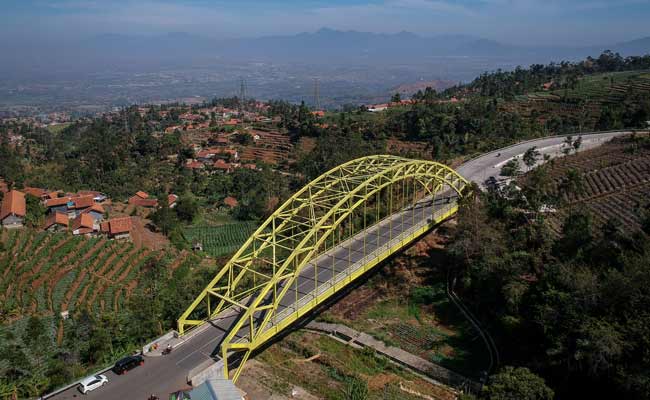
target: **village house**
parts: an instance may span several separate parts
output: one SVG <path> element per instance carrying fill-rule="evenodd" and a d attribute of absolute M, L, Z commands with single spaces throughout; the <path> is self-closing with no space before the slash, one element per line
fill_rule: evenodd
<path fill-rule="evenodd" d="M 238 203 L 237 199 L 231 196 L 229 196 L 225 198 L 224 197 L 223 204 L 232 209 L 233 208 L 237 207 Z"/>
<path fill-rule="evenodd" d="M 95 203 L 94 197 L 92 195 L 80 196 L 77 195 L 73 196 L 69 196 L 50 198 L 45 200 L 44 204 L 50 214 L 58 212 L 67 214 L 69 219 L 74 219 L 92 207 Z"/>
<path fill-rule="evenodd" d="M 69 222 L 69 218 L 68 218 L 67 214 L 59 212 L 55 212 L 48 215 L 45 220 L 45 224 L 42 229 L 49 232 L 57 232 L 67 230 Z"/>
<path fill-rule="evenodd" d="M 174 208 L 177 204 L 178 196 L 174 194 L 169 194 L 168 197 L 168 207 L 170 208 Z"/>
<path fill-rule="evenodd" d="M 199 161 L 194 161 L 192 160 L 185 164 L 185 168 L 192 169 L 204 169 L 206 165 Z"/>
<path fill-rule="evenodd" d="M 12 190 L 5 194 L 0 209 L 0 223 L 7 228 L 19 228 L 23 226 L 26 213 L 26 207 L 25 194 L 16 190 Z"/>
<path fill-rule="evenodd" d="M 213 168 L 222 171 L 226 172 L 230 172 L 232 170 L 232 166 L 231 164 L 226 162 L 222 159 L 218 159 L 213 163 Z"/>
<path fill-rule="evenodd" d="M 138 191 L 135 195 L 128 199 L 128 203 L 132 205 L 143 207 L 158 207 L 158 199 L 151 199 L 147 193 L 142 191 Z"/>
<path fill-rule="evenodd" d="M 104 215 L 105 211 L 103 207 L 99 204 L 95 202 L 92 206 L 84 210 L 84 211 L 81 213 L 90 215 L 93 219 L 95 221 L 99 221 L 103 220 Z"/>
<path fill-rule="evenodd" d="M 90 214 L 85 213 L 81 214 L 72 220 L 71 226 L 71 230 L 73 235 L 82 235 L 91 236 L 99 230 L 99 226 Z"/>
<path fill-rule="evenodd" d="M 28 194 L 43 200 L 47 198 L 47 193 L 48 193 L 45 189 L 33 187 L 24 187 L 23 191 L 27 196 Z"/>
<path fill-rule="evenodd" d="M 116 218 L 103 222 L 100 226 L 100 230 L 102 234 L 106 234 L 109 238 L 117 240 L 123 239 L 128 240 L 131 238 L 132 225 L 132 221 L 130 217 L 123 217 L 121 218 Z"/>

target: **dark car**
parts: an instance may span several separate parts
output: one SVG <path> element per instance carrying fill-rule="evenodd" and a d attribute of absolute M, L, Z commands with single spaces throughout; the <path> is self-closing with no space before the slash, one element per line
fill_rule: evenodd
<path fill-rule="evenodd" d="M 140 355 L 135 355 L 133 356 L 129 356 L 122 359 L 117 362 L 112 369 L 115 374 L 119 375 L 124 374 L 128 371 L 140 365 L 144 365 L 144 358 Z"/>

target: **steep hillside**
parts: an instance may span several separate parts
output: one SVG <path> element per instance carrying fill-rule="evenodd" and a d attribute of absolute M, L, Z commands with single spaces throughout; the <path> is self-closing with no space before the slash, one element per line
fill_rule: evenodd
<path fill-rule="evenodd" d="M 558 233 L 561 228 L 561 223 L 570 212 L 577 209 L 588 210 L 597 226 L 602 226 L 609 222 L 629 233 L 637 232 L 642 226 L 650 207 L 650 137 L 647 133 L 634 136 L 616 139 L 600 147 L 556 160 L 544 168 L 544 173 L 549 181 L 546 190 L 552 197 L 558 196 L 562 199 L 557 211 L 550 219 L 551 227 Z M 529 179 L 526 184 L 539 184 Z"/>
<path fill-rule="evenodd" d="M 138 248 L 129 243 L 79 237 L 65 234 L 55 234 L 24 229 L 11 231 L 4 234 L 1 242 L 6 251 L 0 255 L 0 320 L 9 323 L 30 315 L 45 316 L 57 315 L 65 311 L 74 314 L 84 310 L 91 312 L 102 312 L 119 311 L 128 300 L 136 286 L 142 270 L 152 263 L 165 264 L 171 269 L 178 267 L 184 258 L 176 252 L 167 253 Z"/>

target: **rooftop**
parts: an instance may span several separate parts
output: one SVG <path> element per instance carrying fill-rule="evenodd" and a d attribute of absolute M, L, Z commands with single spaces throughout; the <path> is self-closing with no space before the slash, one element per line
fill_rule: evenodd
<path fill-rule="evenodd" d="M 26 209 L 25 194 L 16 190 L 12 190 L 6 194 L 3 199 L 2 204 L 0 208 L 0 219 L 3 219 L 8 216 L 13 214 L 17 216 L 24 217 L 26 214 Z"/>

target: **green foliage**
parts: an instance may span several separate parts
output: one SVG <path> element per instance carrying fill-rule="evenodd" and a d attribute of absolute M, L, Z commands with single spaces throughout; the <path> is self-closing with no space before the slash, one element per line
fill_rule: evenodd
<path fill-rule="evenodd" d="M 644 330 L 650 329 L 650 318 L 645 310 L 650 306 L 650 274 L 646 268 L 650 245 L 650 239 L 643 233 L 625 234 L 619 221 L 609 221 L 600 228 L 595 228 L 590 215 L 583 210 L 573 210 L 565 219 L 559 235 L 550 235 L 541 214 L 531 220 L 520 206 L 514 208 L 515 200 L 505 200 L 489 193 L 463 202 L 458 218 L 458 229 L 448 251 L 454 259 L 464 300 L 472 306 L 500 345 L 502 363 L 532 368 L 540 372 L 559 398 L 622 396 L 626 398 L 646 398 L 650 382 L 644 376 L 650 368 L 645 347 L 650 342 Z M 508 370 L 498 379 L 494 377 L 485 396 L 489 398 L 552 398 L 551 394 L 538 378 L 531 377 L 522 371 Z"/>
<path fill-rule="evenodd" d="M 175 209 L 176 214 L 180 220 L 187 222 L 192 222 L 197 215 L 199 211 L 199 205 L 197 200 L 194 196 L 188 195 L 182 195 L 178 200 Z"/>
<path fill-rule="evenodd" d="M 368 400 L 368 385 L 366 381 L 356 377 L 346 377 L 344 381 L 345 385 L 343 395 L 345 400 Z"/>
<path fill-rule="evenodd" d="M 555 397 L 553 390 L 547 387 L 543 379 L 536 375 L 526 368 L 520 368 L 506 367 L 495 375 L 490 378 L 490 382 L 485 391 L 485 398 L 492 400 L 551 400 Z"/>
<path fill-rule="evenodd" d="M 46 210 L 40 199 L 30 194 L 26 194 L 25 198 L 26 202 L 26 211 L 25 222 L 29 227 L 39 228 L 43 225 L 44 221 L 44 217 Z"/>
<path fill-rule="evenodd" d="M 521 172 L 519 161 L 516 159 L 511 159 L 505 164 L 503 166 L 500 171 L 500 175 L 509 177 L 513 177 L 519 175 Z"/>

